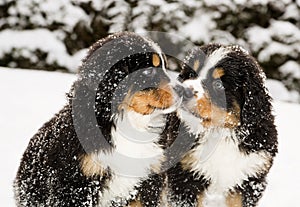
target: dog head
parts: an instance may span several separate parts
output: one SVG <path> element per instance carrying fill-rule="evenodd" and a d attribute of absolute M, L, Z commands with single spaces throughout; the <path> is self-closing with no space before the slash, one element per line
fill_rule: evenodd
<path fill-rule="evenodd" d="M 211 44 L 205 46 L 193 49 L 185 60 L 179 78 L 192 92 L 186 96 L 183 105 L 184 120 L 197 120 L 189 125 L 195 125 L 194 130 L 199 131 L 214 127 L 219 127 L 235 129 L 239 129 L 243 128 L 244 133 L 251 133 L 259 128 L 259 124 L 268 126 L 266 130 L 274 131 L 273 117 L 271 111 L 270 97 L 264 85 L 265 76 L 262 70 L 254 59 L 242 48 L 238 46 L 225 46 L 217 44 Z"/>
<path fill-rule="evenodd" d="M 145 125 L 139 118 L 154 115 L 158 113 L 169 113 L 174 110 L 179 97 L 174 92 L 172 88 L 173 83 L 170 79 L 166 71 L 166 59 L 159 46 L 149 39 L 143 37 L 133 33 L 123 32 L 112 35 L 100 40 L 91 47 L 87 56 L 83 61 L 79 74 L 79 79 L 74 85 L 72 102 L 74 113 L 78 117 L 75 122 L 76 126 L 76 131 L 79 136 L 84 138 L 83 145 L 86 150 L 90 151 L 111 149 L 115 144 L 111 136 L 112 130 L 115 126 L 117 121 L 122 119 L 127 112 L 133 113 L 135 118 L 131 119 L 132 124 L 141 130 Z"/>

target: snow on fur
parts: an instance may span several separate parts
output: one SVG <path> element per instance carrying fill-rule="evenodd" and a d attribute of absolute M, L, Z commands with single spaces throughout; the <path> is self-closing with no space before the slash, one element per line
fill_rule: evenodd
<path fill-rule="evenodd" d="M 66 102 L 65 96 L 76 76 L 60 73 L 41 72 L 26 70 L 17 70 L 0 68 L 0 93 L 3 98 L 0 104 L 0 123 L 1 127 L 0 134 L 0 162 L 3 163 L 0 173 L 1 181 L 0 196 L 2 205 L 6 207 L 11 207 L 15 206 L 13 197 L 12 184 L 22 154 L 27 145 L 30 138 L 42 124 L 54 115 Z M 300 120 L 300 105 L 296 104 L 292 104 L 275 101 L 276 124 L 278 125 L 279 137 L 279 152 L 276 158 L 272 169 L 268 178 L 269 183 L 259 206 L 262 207 L 274 206 L 272 207 L 291 206 L 297 206 L 298 202 L 296 198 L 299 194 L 298 186 L 294 184 L 300 183 L 300 173 L 298 147 L 300 143 L 298 137 L 298 124 Z M 274 95 L 277 91 L 275 87 L 275 90 L 270 90 Z"/>

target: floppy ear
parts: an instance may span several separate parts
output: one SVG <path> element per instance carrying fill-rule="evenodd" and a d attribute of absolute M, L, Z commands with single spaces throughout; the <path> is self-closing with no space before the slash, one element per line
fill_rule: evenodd
<path fill-rule="evenodd" d="M 199 72 L 203 66 L 206 55 L 200 47 L 193 47 L 188 53 L 184 60 L 181 64 L 181 71 L 178 77 L 179 81 L 183 82 L 184 81 L 188 79 L 190 79 L 197 78 Z"/>
<path fill-rule="evenodd" d="M 244 66 L 241 66 L 244 73 L 243 94 L 244 99 L 241 110 L 241 125 L 238 131 L 239 136 L 240 134 L 240 139 L 242 139 L 241 146 L 246 152 L 265 150 L 269 152 L 274 155 L 277 151 L 277 133 L 276 128 L 274 124 L 274 117 L 272 113 L 271 97 L 270 97 L 264 84 L 264 74 L 261 68 L 253 58 L 248 58 L 250 59 L 246 60 Z"/>
<path fill-rule="evenodd" d="M 182 63 L 181 66 L 181 71 L 178 77 L 178 79 L 181 83 L 182 82 L 189 79 L 197 78 L 198 76 L 197 72 L 187 64 L 186 63 Z"/>
<path fill-rule="evenodd" d="M 73 88 L 70 94 L 70 104 L 72 105 L 73 121 L 78 138 L 86 151 L 91 152 L 99 150 L 110 150 L 113 144 L 111 138 L 111 128 L 114 127 L 113 120 L 114 113 L 112 111 L 112 99 L 115 95 L 115 91 L 119 84 L 128 74 L 134 70 L 137 63 L 132 64 L 133 60 L 129 59 L 134 55 L 147 52 L 154 52 L 153 45 L 154 43 L 136 34 L 127 32 L 121 32 L 109 36 L 100 40 L 91 47 L 87 56 L 83 61 L 79 73 L 79 77 L 73 86 Z"/>

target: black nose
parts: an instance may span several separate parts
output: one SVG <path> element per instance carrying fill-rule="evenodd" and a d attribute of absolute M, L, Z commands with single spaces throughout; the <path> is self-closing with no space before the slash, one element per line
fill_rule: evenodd
<path fill-rule="evenodd" d="M 183 100 L 188 100 L 194 97 L 194 93 L 192 89 L 190 88 L 184 88 Z"/>
<path fill-rule="evenodd" d="M 189 88 L 184 87 L 180 85 L 176 85 L 174 88 L 175 92 L 181 97 L 183 97 L 183 100 L 187 100 L 191 99 L 194 95 L 193 90 Z"/>

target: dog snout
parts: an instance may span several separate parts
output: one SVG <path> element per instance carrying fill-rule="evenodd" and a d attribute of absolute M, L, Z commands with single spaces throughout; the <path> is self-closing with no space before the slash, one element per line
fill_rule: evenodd
<path fill-rule="evenodd" d="M 188 100 L 192 98 L 193 98 L 194 94 L 192 89 L 190 88 L 184 87 L 180 85 L 176 85 L 174 88 L 175 91 L 178 95 L 179 96 L 183 98 L 183 100 Z"/>

